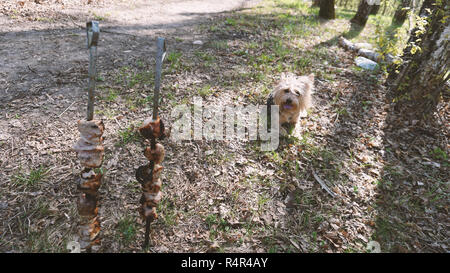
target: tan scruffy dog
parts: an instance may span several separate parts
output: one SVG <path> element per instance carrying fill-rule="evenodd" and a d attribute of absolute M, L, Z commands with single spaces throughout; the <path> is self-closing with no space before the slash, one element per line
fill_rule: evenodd
<path fill-rule="evenodd" d="M 307 109 L 311 107 L 312 101 L 311 95 L 313 91 L 314 83 L 314 75 L 310 74 L 307 76 L 298 76 L 292 73 L 286 73 L 281 75 L 281 79 L 277 84 L 269 96 L 267 103 L 268 106 L 273 105 L 279 105 L 279 119 L 281 135 L 291 134 L 295 127 L 299 117 L 305 117 L 307 114 Z M 268 109 L 268 121 L 270 121 L 270 109 Z"/>

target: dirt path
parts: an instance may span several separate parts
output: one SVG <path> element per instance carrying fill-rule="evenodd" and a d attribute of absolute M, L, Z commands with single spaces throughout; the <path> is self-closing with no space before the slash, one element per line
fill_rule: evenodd
<path fill-rule="evenodd" d="M 84 27 L 86 21 L 94 19 L 100 20 L 101 29 L 109 32 L 101 33 L 99 45 L 99 70 L 114 65 L 126 65 L 129 60 L 151 58 L 153 54 L 153 41 L 156 36 L 176 35 L 181 38 L 190 41 L 196 38 L 196 31 L 191 27 L 223 12 L 252 6 L 258 1 L 241 0 L 219 1 L 190 1 L 174 0 L 168 1 L 157 0 L 153 1 L 135 1 L 131 3 L 116 1 L 102 1 L 103 5 L 90 6 L 86 5 L 80 7 L 75 3 L 81 1 L 69 1 L 65 7 L 60 4 L 37 5 L 31 2 L 22 7 L 15 1 L 10 1 L 11 6 L 8 10 L 8 0 L 2 10 L 9 16 L 0 13 L 0 26 L 3 32 L 0 32 L 0 76 L 0 103 L 6 103 L 15 98 L 45 93 L 52 94 L 61 94 L 70 93 L 78 96 L 85 83 L 86 56 Z"/>

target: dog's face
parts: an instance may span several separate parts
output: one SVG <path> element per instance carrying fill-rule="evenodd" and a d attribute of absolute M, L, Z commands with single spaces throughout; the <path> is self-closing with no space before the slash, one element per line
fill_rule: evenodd
<path fill-rule="evenodd" d="M 298 76 L 291 74 L 283 74 L 280 81 L 276 86 L 273 95 L 274 103 L 280 107 L 280 111 L 285 112 L 296 113 L 300 111 L 309 107 L 310 101 L 309 97 L 313 86 L 314 80 L 314 75 L 312 74 L 305 76 Z"/>

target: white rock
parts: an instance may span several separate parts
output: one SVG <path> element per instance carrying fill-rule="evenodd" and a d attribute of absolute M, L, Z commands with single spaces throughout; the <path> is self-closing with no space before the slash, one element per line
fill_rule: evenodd
<path fill-rule="evenodd" d="M 377 68 L 378 64 L 375 62 L 369 59 L 362 57 L 358 57 L 354 59 L 357 66 L 361 67 L 368 70 L 373 70 Z"/>
<path fill-rule="evenodd" d="M 376 241 L 371 241 L 367 244 L 366 248 L 369 252 L 374 253 L 381 253 L 381 248 L 380 244 Z"/>
<path fill-rule="evenodd" d="M 197 40 L 192 43 L 195 45 L 203 45 L 203 42 L 201 40 Z"/>
<path fill-rule="evenodd" d="M 367 43 L 357 43 L 353 45 L 357 46 L 355 47 L 367 49 L 372 49 L 373 47 L 371 44 Z"/>

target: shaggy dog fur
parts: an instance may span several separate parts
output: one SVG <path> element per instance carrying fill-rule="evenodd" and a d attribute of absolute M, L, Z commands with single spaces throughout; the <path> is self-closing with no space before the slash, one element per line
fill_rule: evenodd
<path fill-rule="evenodd" d="M 305 76 L 298 76 L 291 73 L 286 73 L 281 75 L 281 80 L 276 85 L 274 89 L 269 96 L 267 101 L 267 105 L 279 105 L 279 115 L 280 131 L 282 135 L 291 134 L 298 121 L 299 117 L 306 117 L 308 108 L 312 106 L 312 99 L 311 95 L 313 91 L 314 83 L 314 75 L 312 74 Z M 270 123 L 270 108 L 268 108 L 268 120 Z"/>

